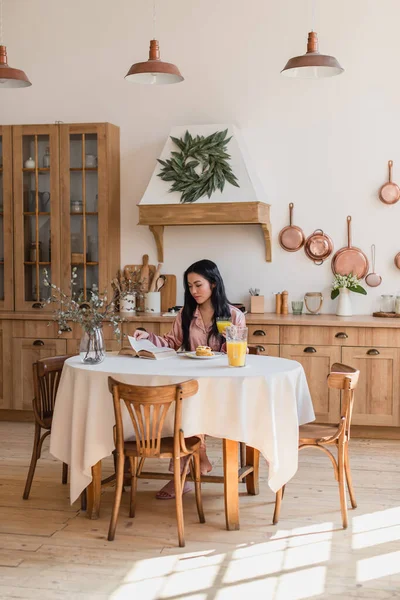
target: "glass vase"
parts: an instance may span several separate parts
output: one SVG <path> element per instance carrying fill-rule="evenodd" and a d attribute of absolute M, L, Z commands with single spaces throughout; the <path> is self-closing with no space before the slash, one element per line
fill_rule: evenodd
<path fill-rule="evenodd" d="M 339 288 L 339 294 L 337 306 L 336 315 L 341 316 L 352 316 L 352 308 L 350 295 L 351 293 L 349 289 L 345 288 Z"/>
<path fill-rule="evenodd" d="M 106 353 L 103 332 L 101 327 L 97 327 L 89 330 L 84 330 L 80 343 L 80 357 L 83 363 L 88 364 L 96 364 L 100 363 L 105 359 Z"/>

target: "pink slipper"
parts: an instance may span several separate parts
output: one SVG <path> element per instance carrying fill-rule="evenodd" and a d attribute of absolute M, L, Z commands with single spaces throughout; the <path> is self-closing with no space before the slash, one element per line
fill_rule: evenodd
<path fill-rule="evenodd" d="M 175 495 L 174 482 L 170 480 L 156 495 L 156 499 L 160 499 L 165 500 L 174 499 Z M 188 493 L 189 492 L 193 490 L 193 486 L 187 482 L 185 482 L 185 483 L 182 494 Z M 166 489 L 169 485 L 171 490 L 172 491 L 166 491 Z"/>

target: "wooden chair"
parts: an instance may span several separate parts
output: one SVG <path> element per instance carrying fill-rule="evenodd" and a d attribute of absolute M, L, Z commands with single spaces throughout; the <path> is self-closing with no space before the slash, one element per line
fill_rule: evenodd
<path fill-rule="evenodd" d="M 28 499 L 38 459 L 40 459 L 43 442 L 51 432 L 52 421 L 56 396 L 64 363 L 71 355 L 63 355 L 41 359 L 33 364 L 33 373 L 34 397 L 32 402 L 35 421 L 35 428 L 33 448 L 30 466 L 23 495 L 23 499 Z M 66 485 L 68 477 L 68 465 L 63 462 L 62 475 L 62 483 Z M 45 429 L 45 433 L 41 434 L 41 429 Z"/>
<path fill-rule="evenodd" d="M 179 546 L 185 547 L 182 497 L 182 493 L 186 478 L 186 468 L 180 473 L 180 457 L 189 456 L 189 464 L 195 484 L 196 502 L 200 522 L 205 523 L 202 502 L 200 472 L 200 457 L 199 452 L 201 440 L 196 436 L 185 439 L 181 427 L 182 401 L 196 393 L 198 389 L 197 381 L 191 380 L 178 384 L 151 387 L 130 385 L 119 382 L 109 377 L 109 389 L 113 396 L 116 425 L 114 431 L 116 450 L 116 485 L 113 508 L 108 535 L 108 541 L 114 540 L 123 487 L 125 457 L 129 457 L 131 473 L 130 518 L 135 516 L 137 478 L 156 479 L 167 478 L 164 473 L 142 473 L 145 458 L 172 458 L 174 463 L 174 477 Z M 121 403 L 125 405 L 133 425 L 136 441 L 124 441 L 124 433 L 121 409 Z M 167 413 L 173 404 L 175 412 L 174 419 L 174 437 L 161 437 L 163 426 Z"/>
<path fill-rule="evenodd" d="M 348 446 L 350 438 L 350 430 L 354 397 L 354 391 L 357 385 L 360 372 L 354 368 L 335 362 L 328 377 L 328 387 L 332 389 L 338 389 L 342 391 L 341 410 L 341 419 L 338 426 L 311 424 L 300 426 L 299 431 L 299 450 L 306 448 L 318 448 L 328 455 L 332 463 L 335 477 L 338 482 L 343 528 L 347 528 L 348 524 L 346 489 L 346 481 L 352 507 L 356 509 L 357 505 L 352 484 Z M 276 493 L 275 509 L 273 519 L 274 525 L 278 522 L 284 490 L 285 485 Z M 337 460 L 327 446 L 336 445 L 338 456 Z"/>

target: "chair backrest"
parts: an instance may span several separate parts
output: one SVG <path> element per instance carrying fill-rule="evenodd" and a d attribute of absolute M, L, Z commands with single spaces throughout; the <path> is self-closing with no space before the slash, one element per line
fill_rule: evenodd
<path fill-rule="evenodd" d="M 166 416 L 171 406 L 175 403 L 174 436 L 174 455 L 178 457 L 183 450 L 180 443 L 181 433 L 182 400 L 196 394 L 198 390 L 198 382 L 194 380 L 189 380 L 181 383 L 162 386 L 138 386 L 126 384 L 108 377 L 109 389 L 113 396 L 116 425 L 115 438 L 117 452 L 123 453 L 124 439 L 124 433 L 121 406 L 123 402 L 131 419 L 135 434 L 138 455 L 144 457 L 156 457 L 160 454 L 162 431 Z"/>
<path fill-rule="evenodd" d="M 33 364 L 33 376 L 34 390 L 33 409 L 36 420 L 40 426 L 46 429 L 50 429 L 51 425 L 51 420 L 53 415 L 56 396 L 64 363 L 71 355 L 58 356 L 41 359 Z"/>
<path fill-rule="evenodd" d="M 345 429 L 349 436 L 354 399 L 354 391 L 358 383 L 360 371 L 350 366 L 339 363 L 334 363 L 331 368 L 331 372 L 328 376 L 328 387 L 334 389 L 338 389 L 342 391 L 341 411 L 341 416 L 342 420 L 345 419 Z"/>

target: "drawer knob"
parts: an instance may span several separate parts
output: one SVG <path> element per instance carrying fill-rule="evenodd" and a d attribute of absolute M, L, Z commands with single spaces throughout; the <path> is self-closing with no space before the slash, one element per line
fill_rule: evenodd
<path fill-rule="evenodd" d="M 378 355 L 381 353 L 376 349 L 371 349 L 367 351 L 367 355 Z"/>
<path fill-rule="evenodd" d="M 34 346 L 44 346 L 44 341 L 40 340 L 35 340 L 33 343 Z"/>
<path fill-rule="evenodd" d="M 36 302 L 32 304 L 32 308 L 35 309 L 41 309 L 43 308 L 43 304 L 39 302 Z"/>
<path fill-rule="evenodd" d="M 315 353 L 318 351 L 313 347 L 306 347 L 304 350 L 305 353 Z"/>
<path fill-rule="evenodd" d="M 261 330 L 255 330 L 253 335 L 256 336 L 266 336 L 266 335 L 265 331 Z"/>
<path fill-rule="evenodd" d="M 256 347 L 259 352 L 265 352 L 265 348 L 262 346 L 261 345 L 257 345 Z"/>
<path fill-rule="evenodd" d="M 334 336 L 337 338 L 342 339 L 346 339 L 348 338 L 348 334 L 344 332 L 339 332 Z"/>

